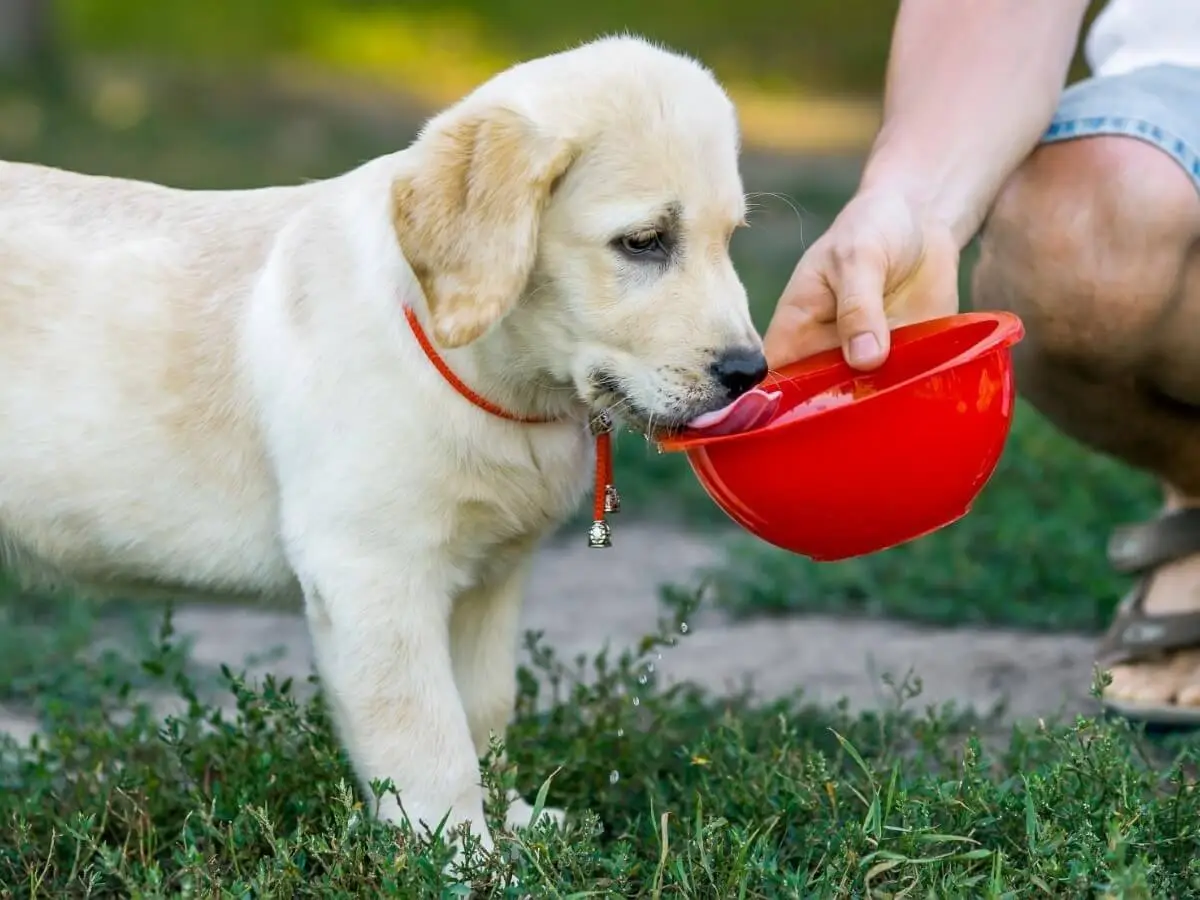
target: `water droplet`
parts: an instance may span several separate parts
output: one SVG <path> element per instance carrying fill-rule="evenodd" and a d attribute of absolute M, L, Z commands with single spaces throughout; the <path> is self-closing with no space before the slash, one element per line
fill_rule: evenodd
<path fill-rule="evenodd" d="M 656 658 L 659 662 L 660 661 L 662 660 L 663 656 L 661 652 L 657 652 L 659 653 L 656 653 Z"/>
<path fill-rule="evenodd" d="M 643 674 L 638 677 L 639 684 L 645 686 L 648 682 L 648 676 L 645 674 Z"/>
<path fill-rule="evenodd" d="M 646 668 L 647 673 L 652 673 L 655 671 L 655 667 L 654 663 L 647 663 Z"/>
<path fill-rule="evenodd" d="M 619 728 L 616 733 L 617 737 L 619 738 L 623 738 L 625 734 L 625 730 L 623 728 Z"/>
<path fill-rule="evenodd" d="M 614 769 L 609 774 L 609 783 L 614 785 L 618 783 L 620 779 L 620 772 Z"/>
<path fill-rule="evenodd" d="M 640 697 L 635 696 L 632 701 L 634 706 L 640 706 Z"/>
<path fill-rule="evenodd" d="M 689 625 L 685 622 L 681 622 L 679 625 L 679 631 L 685 635 L 688 631 Z"/>

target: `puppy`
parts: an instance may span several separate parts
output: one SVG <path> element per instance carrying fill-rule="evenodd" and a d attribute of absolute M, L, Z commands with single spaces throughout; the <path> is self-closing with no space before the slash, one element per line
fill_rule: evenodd
<path fill-rule="evenodd" d="M 478 760 L 513 712 L 520 598 L 534 549 L 577 505 L 588 486 L 594 445 L 588 422 L 605 410 L 651 437 L 727 405 L 766 374 L 761 348 L 727 245 L 745 215 L 735 109 L 710 72 L 693 60 L 632 37 L 612 37 L 511 67 L 430 120 L 412 146 L 325 181 L 262 190 L 201 192 L 0 162 L 0 540 L 6 565 L 33 581 L 101 593 L 303 598 L 319 672 L 338 730 L 361 781 L 391 778 L 401 798 L 372 798 L 386 820 L 469 825 L 489 848 Z M 527 823 L 531 807 L 518 798 L 508 813 L 511 826 Z M 467 398 L 450 377 L 493 407 L 492 412 Z"/>

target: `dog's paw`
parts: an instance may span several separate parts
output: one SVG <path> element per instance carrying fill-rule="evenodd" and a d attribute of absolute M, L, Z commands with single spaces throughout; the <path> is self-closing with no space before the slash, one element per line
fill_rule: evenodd
<path fill-rule="evenodd" d="M 505 823 L 508 830 L 517 830 L 529 828 L 533 823 L 534 808 L 513 790 L 509 795 L 509 804 L 505 819 Z M 562 828 L 565 823 L 566 817 L 565 811 L 549 807 L 544 807 L 541 811 L 539 821 L 550 820 L 556 828 Z"/>
<path fill-rule="evenodd" d="M 456 863 L 464 859 L 468 842 L 475 844 L 483 854 L 492 854 L 496 847 L 480 806 L 478 813 L 472 810 L 452 810 L 440 817 L 431 813 L 425 815 L 402 808 L 393 796 L 387 796 L 380 803 L 378 814 L 379 819 L 399 827 L 407 823 L 416 836 L 431 835 L 445 816 L 441 837 L 452 853 L 452 860 Z"/>

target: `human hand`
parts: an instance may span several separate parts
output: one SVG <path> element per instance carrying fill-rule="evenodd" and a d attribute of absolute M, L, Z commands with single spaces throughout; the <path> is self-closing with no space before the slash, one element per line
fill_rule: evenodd
<path fill-rule="evenodd" d="M 773 369 L 837 346 L 851 366 L 864 370 L 876 368 L 885 360 L 890 348 L 890 330 L 898 326 L 958 312 L 959 245 L 949 226 L 924 213 L 918 205 L 901 193 L 877 188 L 854 196 L 827 231 L 804 253 L 784 291 L 764 337 L 766 357 Z"/>

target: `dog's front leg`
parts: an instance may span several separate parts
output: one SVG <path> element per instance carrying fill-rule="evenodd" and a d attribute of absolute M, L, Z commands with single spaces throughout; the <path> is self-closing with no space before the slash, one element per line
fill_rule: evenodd
<path fill-rule="evenodd" d="M 379 803 L 379 817 L 398 824 L 406 816 L 414 828 L 435 828 L 448 813 L 447 828 L 466 822 L 489 851 L 493 844 L 485 822 L 478 760 L 466 714 L 459 696 L 450 653 L 450 598 L 434 573 L 418 565 L 400 565 L 372 562 L 394 556 L 364 553 L 364 545 L 307 540 L 294 563 L 305 589 L 306 607 L 318 670 L 339 732 L 365 791 Z M 377 799 L 370 794 L 369 781 L 390 778 L 399 792 L 399 803 L 391 793 Z"/>
<path fill-rule="evenodd" d="M 531 545 L 521 548 L 511 568 L 500 577 L 467 590 L 455 603 L 451 623 L 451 645 L 454 670 L 477 754 L 482 757 L 488 753 L 492 735 L 504 738 L 515 707 L 518 631 L 523 595 L 532 558 Z M 511 829 L 532 825 L 533 807 L 516 792 L 510 792 L 506 824 Z M 566 816 L 561 810 L 547 808 L 542 814 L 560 825 Z"/>

